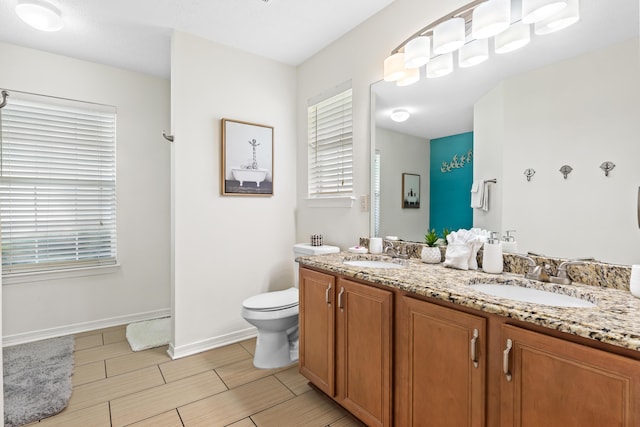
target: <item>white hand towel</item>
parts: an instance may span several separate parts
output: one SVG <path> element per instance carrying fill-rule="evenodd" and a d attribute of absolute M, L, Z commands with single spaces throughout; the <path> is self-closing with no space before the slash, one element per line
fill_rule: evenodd
<path fill-rule="evenodd" d="M 466 270 L 478 270 L 477 259 L 477 255 L 478 251 L 482 245 L 485 238 L 480 234 L 482 230 L 476 229 L 472 230 L 461 229 L 450 233 L 447 237 L 448 245 L 445 254 L 445 259 L 444 266 L 449 267 Z"/>
<path fill-rule="evenodd" d="M 482 209 L 484 212 L 489 210 L 488 200 L 489 196 L 488 185 L 484 180 L 474 180 L 472 184 L 471 191 L 471 207 L 473 208 Z"/>

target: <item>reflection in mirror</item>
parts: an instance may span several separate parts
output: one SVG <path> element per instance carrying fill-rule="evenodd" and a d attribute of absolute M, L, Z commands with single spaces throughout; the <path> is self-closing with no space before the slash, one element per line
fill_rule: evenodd
<path fill-rule="evenodd" d="M 400 87 L 388 81 L 372 84 L 372 158 L 379 154 L 379 199 L 374 190 L 375 178 L 372 172 L 372 207 L 379 203 L 379 211 L 371 219 L 371 235 L 397 235 L 403 240 L 422 241 L 427 229 L 433 227 L 434 212 L 447 204 L 438 196 L 433 177 L 443 173 L 429 166 L 433 150 L 430 141 L 468 133 L 472 135 L 472 180 L 498 179 L 489 188 L 489 210 L 472 209 L 472 225 L 494 231 L 516 230 L 519 250 L 566 258 L 593 257 L 602 261 L 625 264 L 640 263 L 640 230 L 637 223 L 636 193 L 640 184 L 640 145 L 636 142 L 640 129 L 640 88 L 639 5 L 637 0 L 580 0 L 580 22 L 562 31 L 545 35 L 532 35 L 531 43 L 518 51 L 502 55 L 495 54 L 490 41 L 490 59 L 472 68 L 456 68 L 448 76 L 432 79 L 423 78 L 412 86 Z M 404 210 L 399 206 L 401 173 L 421 174 L 421 205 L 419 210 Z M 399 108 L 407 110 L 412 116 L 403 123 L 391 122 L 389 112 Z M 599 167 L 605 160 L 615 163 L 617 167 L 606 176 Z M 574 170 L 565 180 L 559 170 L 566 163 Z M 537 171 L 529 180 L 525 174 L 527 168 Z M 469 200 L 470 184 L 464 183 Z"/>

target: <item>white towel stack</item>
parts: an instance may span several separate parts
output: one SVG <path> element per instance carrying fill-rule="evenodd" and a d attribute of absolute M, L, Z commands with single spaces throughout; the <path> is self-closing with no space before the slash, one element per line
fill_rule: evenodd
<path fill-rule="evenodd" d="M 472 184 L 471 191 L 471 208 L 481 209 L 484 211 L 489 211 L 489 190 L 488 183 L 485 182 L 485 180 L 474 180 Z"/>
<path fill-rule="evenodd" d="M 448 244 L 445 254 L 444 266 L 464 270 L 478 270 L 477 257 L 477 252 L 487 240 L 489 232 L 478 228 L 473 228 L 470 230 L 462 229 L 450 233 L 447 237 Z"/>

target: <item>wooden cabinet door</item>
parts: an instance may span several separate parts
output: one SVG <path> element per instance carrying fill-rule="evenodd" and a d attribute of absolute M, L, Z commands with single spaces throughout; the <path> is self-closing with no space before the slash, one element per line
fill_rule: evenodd
<path fill-rule="evenodd" d="M 471 426 L 480 427 L 485 425 L 485 377 L 487 368 L 486 355 L 486 319 L 412 298 L 403 297 L 402 327 L 406 329 L 407 343 L 398 347 L 403 354 L 399 354 L 399 363 L 409 364 L 402 369 L 407 377 L 406 384 L 400 385 L 401 394 L 406 400 L 403 405 L 406 414 L 398 414 L 397 424 L 412 426 Z"/>
<path fill-rule="evenodd" d="M 335 284 L 335 276 L 301 268 L 299 284 L 299 324 L 300 332 L 299 361 L 300 373 L 308 379 L 317 387 L 330 396 L 335 396 L 335 380 L 334 361 L 335 353 L 334 342 L 335 318 L 334 314 Z"/>
<path fill-rule="evenodd" d="M 358 418 L 369 426 L 390 426 L 392 413 L 392 385 L 391 381 L 392 343 L 392 292 L 339 278 L 337 287 L 336 328 L 336 371 L 337 384 L 336 389 L 338 402 Z"/>
<path fill-rule="evenodd" d="M 640 427 L 640 362 L 635 360 L 512 326 L 502 325 L 502 340 L 505 345 L 501 391 L 501 425 L 522 427 L 578 427 L 593 426 L 606 427 L 615 426 Z"/>

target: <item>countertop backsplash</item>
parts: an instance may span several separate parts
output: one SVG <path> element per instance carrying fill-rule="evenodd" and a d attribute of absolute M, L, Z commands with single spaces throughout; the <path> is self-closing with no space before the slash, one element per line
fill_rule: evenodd
<path fill-rule="evenodd" d="M 612 288 L 622 290 L 629 290 L 631 266 L 612 264 L 596 261 L 588 261 L 581 265 L 572 265 L 567 268 L 568 277 L 574 282 L 595 286 Z M 403 250 L 411 258 L 421 258 L 422 249 L 426 244 L 399 240 L 395 241 L 384 240 L 385 246 L 390 242 L 395 250 Z M 509 253 L 503 253 L 504 272 L 519 274 L 525 274 L 527 270 L 526 260 Z M 561 263 L 570 259 L 557 258 L 534 255 L 527 255 L 543 266 L 549 275 L 556 275 L 558 267 Z M 369 247 L 369 237 L 360 237 L 360 246 Z M 478 264 L 481 269 L 482 263 L 482 248 L 477 255 Z M 440 246 L 442 255 L 441 262 L 445 259 L 446 246 Z"/>

